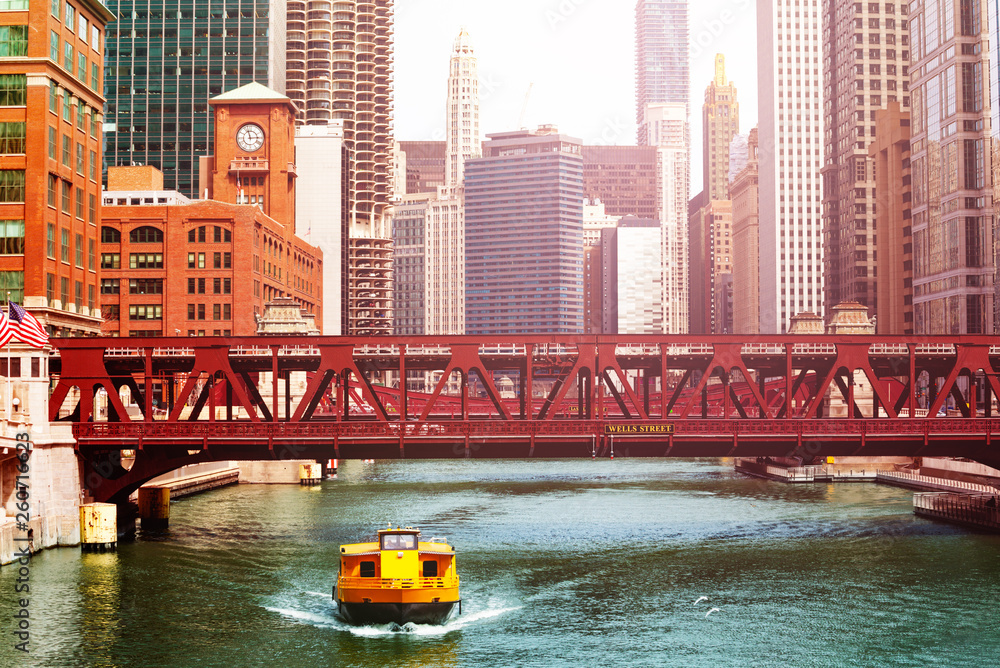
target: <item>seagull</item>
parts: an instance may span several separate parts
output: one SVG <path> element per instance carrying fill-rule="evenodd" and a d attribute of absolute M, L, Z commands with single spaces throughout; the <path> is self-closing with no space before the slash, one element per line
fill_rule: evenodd
<path fill-rule="evenodd" d="M 708 597 L 706 596 L 701 596 L 695 601 L 693 605 L 697 605 L 699 603 L 704 600 L 708 600 Z"/>
<path fill-rule="evenodd" d="M 712 608 L 707 612 L 705 616 L 706 618 L 714 612 L 717 612 L 721 610 L 718 608 Z"/>

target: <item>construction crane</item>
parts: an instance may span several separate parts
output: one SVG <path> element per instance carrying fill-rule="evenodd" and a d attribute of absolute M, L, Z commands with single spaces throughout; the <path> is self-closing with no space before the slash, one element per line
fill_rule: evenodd
<path fill-rule="evenodd" d="M 518 128 L 525 129 L 524 123 L 529 100 L 531 92 L 533 86 L 533 82 L 530 82 L 527 90 L 522 108 L 518 125 Z"/>

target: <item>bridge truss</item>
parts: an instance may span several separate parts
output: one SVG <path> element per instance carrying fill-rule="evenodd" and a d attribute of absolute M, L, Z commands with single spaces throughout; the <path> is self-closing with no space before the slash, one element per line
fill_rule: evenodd
<path fill-rule="evenodd" d="M 758 337 L 616 335 L 606 336 L 551 335 L 484 338 L 461 336 L 371 338 L 315 337 L 60 339 L 52 366 L 55 381 L 50 403 L 50 420 L 72 420 L 78 447 L 88 466 L 88 486 L 103 500 L 135 488 L 143 480 L 186 463 L 211 460 L 329 458 L 565 457 L 947 455 L 1000 464 L 992 434 L 1000 431 L 1000 420 L 994 417 L 999 394 L 1000 345 L 991 337 L 930 337 L 915 339 L 870 336 Z M 117 462 L 123 450 L 135 451 L 136 466 L 126 472 Z"/>

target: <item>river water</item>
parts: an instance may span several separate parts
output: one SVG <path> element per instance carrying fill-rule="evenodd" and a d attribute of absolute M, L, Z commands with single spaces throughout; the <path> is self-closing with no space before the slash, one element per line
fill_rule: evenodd
<path fill-rule="evenodd" d="M 76 667 L 403 666 L 997 666 L 1000 647 L 1000 538 L 915 518 L 909 491 L 866 483 L 787 485 L 734 474 L 731 462 L 712 460 L 616 460 L 588 461 L 391 461 L 342 463 L 339 478 L 317 487 L 239 485 L 173 502 L 169 532 L 120 545 L 116 554 L 82 554 L 72 547 L 37 554 L 30 563 L 30 654 L 15 651 L 10 614 L 5 614 L 0 666 Z M 419 526 L 426 536 L 447 536 L 457 549 L 464 612 L 442 626 L 352 628 L 338 620 L 331 597 L 341 543 L 362 541 L 389 522 Z M 15 566 L 0 567 L 0 611 L 16 610 Z"/>

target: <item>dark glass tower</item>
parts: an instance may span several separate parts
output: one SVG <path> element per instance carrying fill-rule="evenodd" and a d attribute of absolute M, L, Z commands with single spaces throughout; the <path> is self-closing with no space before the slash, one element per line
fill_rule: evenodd
<path fill-rule="evenodd" d="M 198 157 L 212 154 L 213 124 L 208 99 L 256 80 L 279 92 L 285 91 L 285 3 L 268 0 L 214 0 L 210 3 L 193 0 L 111 0 L 106 4 L 119 18 L 107 28 L 104 91 L 106 99 L 104 166 L 154 165 L 164 173 L 164 188 L 198 198 Z"/>
<path fill-rule="evenodd" d="M 476 335 L 501 335 L 521 333 L 582 333 L 584 325 L 583 246 L 583 165 L 581 141 L 559 133 L 549 125 L 538 129 L 488 135 L 483 157 L 468 160 L 465 165 L 466 247 L 466 333 Z"/>

